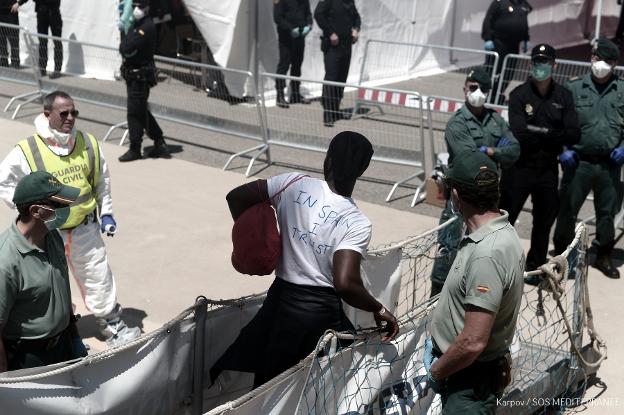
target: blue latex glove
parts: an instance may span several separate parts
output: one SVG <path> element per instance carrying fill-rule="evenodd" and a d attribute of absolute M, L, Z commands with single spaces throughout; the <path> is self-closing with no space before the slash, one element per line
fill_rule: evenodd
<path fill-rule="evenodd" d="M 438 358 L 433 355 L 433 345 L 431 337 L 427 337 L 424 344 L 424 353 L 423 360 L 424 366 L 426 370 L 427 376 L 427 381 L 428 385 L 434 392 L 439 393 L 440 389 L 440 385 L 438 381 L 432 377 L 430 370 L 433 364 Z"/>
<path fill-rule="evenodd" d="M 101 231 L 102 233 L 106 232 L 107 236 L 113 236 L 116 232 L 116 223 L 112 216 L 110 215 L 104 215 L 100 217 Z"/>
<path fill-rule="evenodd" d="M 622 166 L 624 163 L 624 148 L 618 147 L 611 152 L 610 157 L 613 163 L 618 167 Z"/>
<path fill-rule="evenodd" d="M 522 49 L 523 53 L 527 53 L 529 49 L 530 45 L 531 44 L 527 41 L 523 41 L 522 45 Z"/>
<path fill-rule="evenodd" d="M 479 147 L 479 151 L 487 155 L 487 152 L 488 146 L 484 146 L 486 145 Z"/>
<path fill-rule="evenodd" d="M 578 156 L 574 150 L 565 150 L 564 152 L 559 155 L 559 160 L 561 164 L 564 169 L 572 168 L 576 167 L 578 163 L 577 158 L 578 160 Z"/>
<path fill-rule="evenodd" d="M 290 34 L 292 38 L 296 38 L 300 36 L 300 30 L 297 26 L 296 28 L 292 29 L 290 33 Z"/>
<path fill-rule="evenodd" d="M 307 34 L 309 34 L 311 30 L 311 26 L 307 25 L 301 29 L 301 34 L 304 38 Z"/>
<path fill-rule="evenodd" d="M 493 41 L 491 40 L 489 40 L 484 43 L 484 49 L 487 51 L 493 51 L 495 50 L 495 46 Z"/>
<path fill-rule="evenodd" d="M 72 339 L 72 345 L 71 345 L 73 353 L 73 358 L 87 357 L 88 353 L 88 352 L 85 345 L 80 337 L 75 337 L 73 338 Z"/>
<path fill-rule="evenodd" d="M 505 147 L 512 144 L 511 140 L 506 137 L 501 137 L 497 144 L 497 148 L 500 148 Z"/>

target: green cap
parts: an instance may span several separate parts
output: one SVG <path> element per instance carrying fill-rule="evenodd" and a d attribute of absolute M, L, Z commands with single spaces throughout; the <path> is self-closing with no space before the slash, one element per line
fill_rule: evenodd
<path fill-rule="evenodd" d="M 26 205 L 26 204 L 39 201 L 50 200 L 63 205 L 69 205 L 76 200 L 80 192 L 80 189 L 64 185 L 48 172 L 44 171 L 36 171 L 22 178 L 18 183 L 14 192 L 13 201 L 16 206 Z"/>
<path fill-rule="evenodd" d="M 491 78 L 489 74 L 484 70 L 480 68 L 476 68 L 469 71 L 466 81 L 470 81 L 479 83 L 480 89 L 484 92 L 488 92 L 491 88 Z"/>
<path fill-rule="evenodd" d="M 617 45 L 609 40 L 601 36 L 594 45 L 592 50 L 592 54 L 597 55 L 600 59 L 607 60 L 616 61 L 619 59 L 620 51 Z"/>
<path fill-rule="evenodd" d="M 465 185 L 478 187 L 483 186 L 488 186 L 492 184 L 491 177 L 484 180 L 478 178 L 479 174 L 486 171 L 490 171 L 496 173 L 496 181 L 498 181 L 498 172 L 496 163 L 489 157 L 485 154 L 475 149 L 471 149 L 458 154 L 454 159 L 445 176 L 453 182 Z"/>

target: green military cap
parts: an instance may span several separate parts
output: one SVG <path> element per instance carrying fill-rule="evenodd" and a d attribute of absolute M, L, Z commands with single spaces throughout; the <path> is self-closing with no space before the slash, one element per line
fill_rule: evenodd
<path fill-rule="evenodd" d="M 600 59 L 607 60 L 616 61 L 619 59 L 620 51 L 617 45 L 609 40 L 601 36 L 595 43 L 592 50 L 592 54 L 597 55 Z"/>
<path fill-rule="evenodd" d="M 475 149 L 471 149 L 458 154 L 454 159 L 446 174 L 447 179 L 455 183 L 471 186 L 480 187 L 486 187 L 498 182 L 498 172 L 496 163 L 489 157 L 485 154 Z M 484 177 L 479 177 L 480 174 L 488 171 L 493 172 L 496 176 L 488 175 Z"/>
<path fill-rule="evenodd" d="M 76 200 L 80 192 L 80 189 L 64 185 L 48 172 L 44 171 L 36 171 L 22 178 L 18 183 L 14 192 L 13 201 L 16 206 L 26 205 L 26 204 L 39 201 L 51 200 L 62 205 L 69 205 Z"/>
<path fill-rule="evenodd" d="M 488 92 L 491 88 L 491 77 L 487 72 L 480 68 L 477 68 L 470 70 L 467 76 L 466 81 L 471 81 L 479 83 L 480 89 L 484 92 Z"/>

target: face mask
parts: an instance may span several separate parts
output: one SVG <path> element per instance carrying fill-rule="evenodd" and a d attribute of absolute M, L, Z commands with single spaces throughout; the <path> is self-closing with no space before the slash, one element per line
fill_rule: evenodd
<path fill-rule="evenodd" d="M 598 61 L 596 61 L 592 63 L 591 68 L 593 75 L 597 78 L 604 78 L 609 75 L 612 69 L 611 65 L 610 65 L 606 62 L 602 60 Z"/>
<path fill-rule="evenodd" d="M 48 220 L 44 220 L 44 224 L 49 231 L 56 229 L 62 226 L 66 222 L 69 217 L 70 211 L 70 207 L 65 207 L 56 209 L 52 209 L 48 208 L 42 206 L 41 208 L 45 210 L 54 212 L 54 216 Z"/>
<path fill-rule="evenodd" d="M 145 12 L 140 7 L 136 6 L 133 10 L 133 17 L 135 21 L 138 21 L 144 18 L 145 16 Z"/>
<path fill-rule="evenodd" d="M 480 88 L 473 92 L 469 91 L 466 94 L 466 98 L 469 104 L 474 107 L 482 107 L 484 104 L 486 100 L 486 95 L 482 92 Z"/>
<path fill-rule="evenodd" d="M 50 129 L 50 133 L 51 131 L 54 140 L 58 143 L 62 145 L 67 145 L 68 142 L 71 137 L 74 136 L 75 132 L 75 128 L 74 127 L 70 133 L 63 133 L 51 128 Z"/>
<path fill-rule="evenodd" d="M 532 70 L 532 77 L 537 81 L 543 81 L 547 79 L 551 76 L 553 67 L 547 63 L 540 63 L 538 64 L 534 64 Z"/>

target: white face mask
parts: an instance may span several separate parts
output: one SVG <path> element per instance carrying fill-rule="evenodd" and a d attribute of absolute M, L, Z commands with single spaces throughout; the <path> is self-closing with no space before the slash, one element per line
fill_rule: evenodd
<path fill-rule="evenodd" d="M 144 18 L 145 17 L 145 13 L 144 10 L 137 6 L 133 9 L 133 17 L 135 21 L 138 21 Z"/>
<path fill-rule="evenodd" d="M 606 62 L 602 60 L 599 61 L 596 61 L 592 63 L 591 68 L 593 75 L 597 78 L 604 78 L 609 75 L 613 67 Z"/>
<path fill-rule="evenodd" d="M 469 104 L 474 107 L 482 107 L 484 104 L 486 100 L 486 95 L 482 92 L 480 88 L 473 92 L 469 91 L 467 91 L 466 96 L 466 98 Z"/>
<path fill-rule="evenodd" d="M 75 128 L 72 128 L 72 131 L 69 133 L 63 133 L 56 130 L 50 127 L 50 131 L 52 134 L 53 139 L 59 144 L 63 145 L 67 145 L 67 144 L 72 136 L 73 137 L 75 133 Z"/>

